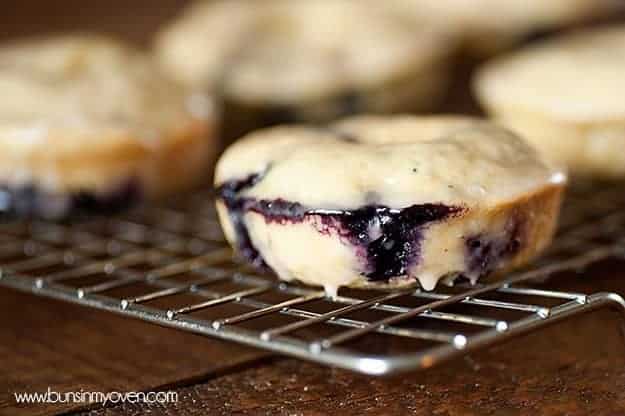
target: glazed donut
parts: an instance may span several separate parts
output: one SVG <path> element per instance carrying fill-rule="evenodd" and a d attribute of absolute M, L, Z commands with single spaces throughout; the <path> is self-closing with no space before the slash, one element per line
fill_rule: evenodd
<path fill-rule="evenodd" d="M 498 121 L 519 133 L 546 156 L 558 163 L 568 166 L 572 174 L 583 176 L 625 177 L 625 103 L 619 93 L 625 86 L 625 26 L 621 25 L 575 33 L 550 40 L 494 60 L 480 70 L 475 80 L 475 91 L 482 104 Z"/>
<path fill-rule="evenodd" d="M 158 57 L 163 66 L 174 78 L 200 91 L 215 91 L 222 97 L 229 136 L 257 127 L 295 121 L 320 122 L 331 120 L 343 115 L 364 112 L 416 111 L 432 107 L 445 91 L 448 69 L 447 60 L 454 47 L 448 36 L 428 26 L 417 24 L 374 0 L 279 0 L 249 1 L 245 0 L 215 1 L 204 0 L 196 3 L 157 37 L 156 48 Z"/>
<path fill-rule="evenodd" d="M 524 264 L 541 252 L 551 240 L 557 221 L 565 176 L 544 163 L 525 142 L 503 129 L 485 121 L 464 117 L 364 116 L 345 120 L 325 128 L 286 126 L 255 132 L 231 146 L 220 159 L 216 168 L 217 209 L 224 233 L 238 253 L 256 266 L 270 268 L 282 279 L 323 286 L 331 294 L 342 286 L 395 288 L 419 282 L 424 289 L 431 290 L 441 278 L 450 281 L 460 275 L 474 280 L 495 272 L 501 272 Z"/>
<path fill-rule="evenodd" d="M 214 154 L 211 138 L 215 121 L 211 102 L 205 97 L 193 97 L 159 71 L 147 56 L 108 38 L 92 35 L 75 35 L 13 42 L 0 46 L 0 90 L 5 98 L 0 101 L 0 212 L 13 216 L 40 216 L 56 219 L 84 211 L 89 212 L 116 210 L 142 198 L 158 197 L 186 187 L 202 178 Z"/>

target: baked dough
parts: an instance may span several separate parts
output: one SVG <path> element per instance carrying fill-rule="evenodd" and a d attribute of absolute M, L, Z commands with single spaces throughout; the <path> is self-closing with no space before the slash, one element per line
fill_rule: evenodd
<path fill-rule="evenodd" d="M 541 252 L 550 242 L 556 225 L 565 176 L 544 163 L 526 143 L 504 129 L 474 118 L 398 116 L 390 117 L 363 116 L 346 120 L 325 128 L 285 126 L 252 133 L 227 149 L 216 167 L 217 209 L 226 237 L 242 256 L 257 266 L 271 268 L 284 280 L 297 279 L 308 284 L 324 286 L 330 294 L 340 286 L 397 287 L 413 284 L 418 280 L 423 288 L 431 291 L 440 279 L 464 275 L 472 280 L 524 264 Z"/>
<path fill-rule="evenodd" d="M 245 0 L 215 1 L 204 0 L 196 3 L 158 36 L 156 44 L 157 55 L 164 68 L 176 79 L 200 91 L 214 91 L 222 96 L 227 127 L 242 131 L 256 127 L 296 121 L 313 122 L 327 121 L 342 115 L 368 111 L 375 112 L 414 111 L 432 107 L 445 90 L 448 76 L 447 60 L 454 47 L 448 36 L 428 26 L 419 25 L 376 0 L 277 0 L 249 1 Z"/>
<path fill-rule="evenodd" d="M 185 90 L 163 75 L 145 55 L 110 39 L 91 35 L 77 35 L 19 41 L 2 45 L 0 49 L 0 89 L 4 98 L 0 101 L 0 211 L 5 213 L 59 218 L 83 209 L 88 211 L 121 207 L 141 197 L 157 197 L 188 186 L 203 176 L 214 153 L 211 141 L 215 120 L 211 102 L 207 97 L 191 97 Z"/>
<path fill-rule="evenodd" d="M 390 5 L 421 21 L 425 20 L 437 25 L 442 25 L 455 33 L 461 40 L 464 47 L 474 55 L 490 55 L 519 41 L 535 33 L 560 27 L 610 13 L 623 8 L 622 0 L 384 0 Z"/>
<path fill-rule="evenodd" d="M 621 25 L 575 33 L 550 40 L 493 61 L 480 70 L 475 80 L 475 90 L 483 106 L 503 124 L 518 132 L 549 158 L 568 167 L 572 173 L 586 176 L 621 177 L 625 175 L 625 102 L 619 93 L 625 86 L 625 26 Z"/>

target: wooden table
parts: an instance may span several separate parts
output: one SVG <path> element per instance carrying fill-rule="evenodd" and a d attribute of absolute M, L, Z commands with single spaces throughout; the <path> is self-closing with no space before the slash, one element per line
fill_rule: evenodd
<path fill-rule="evenodd" d="M 48 385 L 56 391 L 127 391 L 169 389 L 179 392 L 179 402 L 168 406 L 122 405 L 83 413 L 95 415 L 151 415 L 284 414 L 380 414 L 503 415 L 536 414 L 552 415 L 625 414 L 625 350 L 623 316 L 609 309 L 593 312 L 427 371 L 388 378 L 372 378 L 287 358 L 269 357 L 254 350 L 117 317 L 113 315 L 0 289 L 0 369 L 0 415 L 41 415 L 80 409 L 75 406 L 40 406 L 16 407 L 12 392 L 44 391 Z M 585 273 L 551 285 L 574 291 L 625 291 L 623 273 L 625 262 L 611 262 L 593 267 Z"/>
<path fill-rule="evenodd" d="M 96 415 L 144 415 L 298 414 L 315 415 L 335 414 L 460 415 L 550 415 L 625 414 L 625 347 L 622 316 L 610 310 L 601 310 L 516 339 L 430 370 L 391 378 L 372 378 L 291 359 L 272 356 L 256 350 L 121 318 L 107 313 L 40 298 L 0 288 L 0 415 L 47 415 L 62 412 Z M 5 0 L 0 18 L 0 37 L 97 28 L 146 46 L 159 24 L 173 15 L 185 2 L 177 0 L 146 0 L 94 2 L 67 0 L 57 2 L 26 0 Z M 96 409 L 82 409 L 74 404 L 16 406 L 13 392 L 44 392 L 47 386 L 56 391 L 119 391 L 174 390 L 179 393 L 179 402 L 165 406 L 122 405 Z M 561 289 L 589 292 L 604 290 L 625 293 L 625 261 L 596 265 L 583 274 L 549 284 Z M 457 83 L 444 109 L 474 113 L 476 107 L 466 96 L 466 69 L 460 68 Z"/>

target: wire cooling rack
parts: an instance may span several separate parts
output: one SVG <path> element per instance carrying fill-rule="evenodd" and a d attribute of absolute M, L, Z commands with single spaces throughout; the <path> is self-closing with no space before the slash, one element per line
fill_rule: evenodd
<path fill-rule="evenodd" d="M 147 206 L 119 216 L 87 220 L 69 224 L 32 221 L 0 223 L 0 285 L 112 312 L 166 326 L 241 343 L 305 359 L 375 375 L 425 368 L 467 352 L 576 314 L 610 305 L 625 311 L 625 301 L 616 293 L 583 294 L 527 287 L 528 282 L 541 281 L 554 274 L 579 272 L 588 266 L 613 257 L 625 257 L 625 195 L 621 183 L 592 188 L 592 197 L 583 189 L 568 196 L 557 239 L 547 254 L 530 268 L 493 283 L 438 288 L 432 293 L 413 288 L 395 292 L 341 290 L 336 298 L 328 298 L 321 290 L 279 282 L 234 262 L 217 224 L 210 192 L 199 192 L 182 200 L 157 206 Z"/>

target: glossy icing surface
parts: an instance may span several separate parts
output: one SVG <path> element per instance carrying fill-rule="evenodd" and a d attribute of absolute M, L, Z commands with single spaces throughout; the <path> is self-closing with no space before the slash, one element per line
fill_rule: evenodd
<path fill-rule="evenodd" d="M 474 280 L 502 267 L 531 245 L 530 238 L 536 219 L 530 208 L 513 208 L 543 189 L 560 189 L 565 177 L 541 161 L 534 151 L 511 133 L 484 122 L 468 118 L 362 117 L 344 121 L 328 128 L 282 127 L 253 134 L 230 147 L 218 165 L 216 175 L 218 210 L 226 235 L 242 255 L 257 266 L 270 267 L 284 280 L 298 279 L 308 283 L 324 285 L 330 293 L 341 285 L 403 284 L 418 280 L 425 289 L 432 289 L 440 278 L 461 274 Z M 550 201 L 543 215 L 552 219 L 544 231 L 550 236 L 557 204 Z M 360 166 L 362 171 L 349 169 Z"/>
<path fill-rule="evenodd" d="M 513 134 L 486 122 L 460 117 L 365 117 L 352 118 L 323 129 L 303 127 L 281 127 L 253 133 L 229 148 L 219 162 L 216 171 L 216 185 L 228 180 L 245 178 L 249 175 L 264 172 L 263 180 L 243 194 L 259 199 L 296 201 L 310 208 L 337 209 L 356 209 L 368 205 L 380 205 L 396 208 L 404 208 L 417 204 L 438 203 L 456 206 L 471 206 L 477 204 L 492 204 L 546 182 L 561 180 L 560 173 L 545 164 L 530 147 Z"/>

